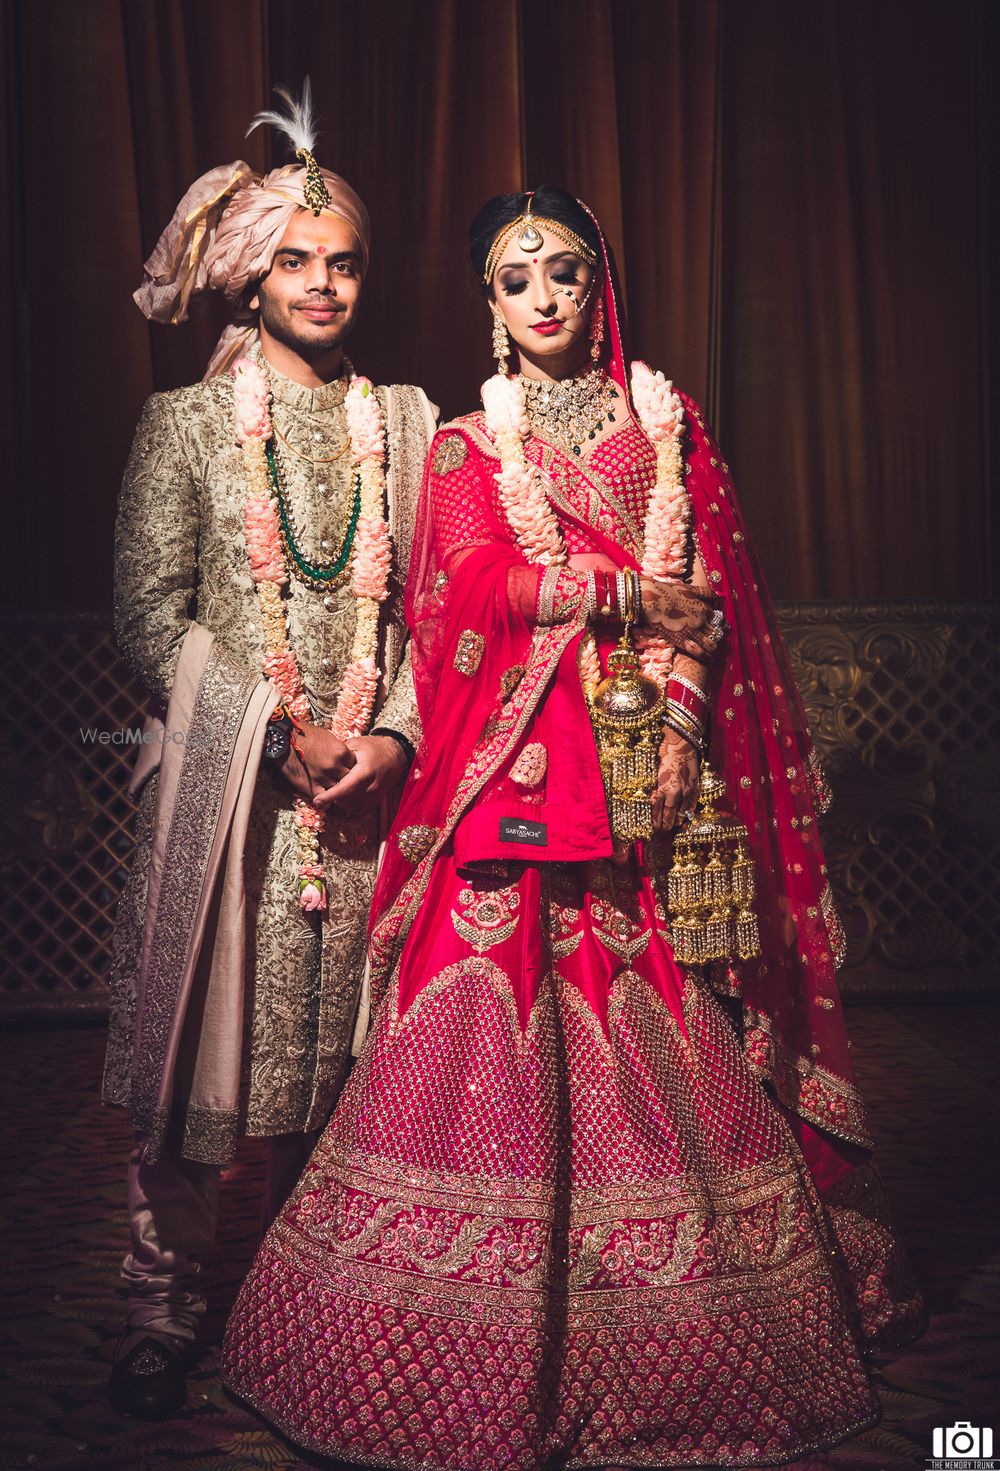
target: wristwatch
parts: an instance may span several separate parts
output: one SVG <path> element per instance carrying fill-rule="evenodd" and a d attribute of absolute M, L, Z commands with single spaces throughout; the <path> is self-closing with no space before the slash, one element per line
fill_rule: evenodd
<path fill-rule="evenodd" d="M 278 705 L 266 725 L 262 758 L 273 763 L 280 763 L 287 757 L 291 747 L 292 734 L 294 727 L 292 719 L 283 705 Z"/>

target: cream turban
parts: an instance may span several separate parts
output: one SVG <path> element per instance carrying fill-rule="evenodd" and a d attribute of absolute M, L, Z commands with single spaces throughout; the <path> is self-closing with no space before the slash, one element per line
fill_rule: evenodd
<path fill-rule="evenodd" d="M 287 225 L 297 209 L 308 208 L 304 195 L 306 168 L 289 164 L 260 177 L 242 160 L 210 170 L 190 186 L 144 267 L 144 281 L 133 298 L 149 320 L 174 324 L 187 319 L 190 300 L 214 289 L 222 292 L 226 299 L 237 303 L 236 320 L 221 335 L 205 373 L 206 379 L 226 371 L 234 359 L 257 340 L 256 314 L 248 311 L 242 301 L 246 288 L 267 274 Z M 342 178 L 322 168 L 320 172 L 331 201 L 323 210 L 348 222 L 358 240 L 363 273 L 367 272 L 370 243 L 370 219 L 362 200 Z"/>

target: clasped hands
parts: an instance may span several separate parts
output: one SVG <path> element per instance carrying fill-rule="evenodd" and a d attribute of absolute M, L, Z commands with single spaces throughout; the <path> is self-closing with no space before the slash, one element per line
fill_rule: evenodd
<path fill-rule="evenodd" d="M 382 797 L 388 795 L 405 776 L 407 762 L 399 743 L 387 735 L 369 735 L 342 741 L 325 727 L 306 724 L 296 736 L 295 745 L 281 765 L 281 774 L 297 796 L 308 802 L 322 813 L 334 808 L 351 816 L 377 807 Z"/>
<path fill-rule="evenodd" d="M 678 650 L 702 664 L 716 652 L 725 634 L 724 620 L 711 595 L 688 583 L 659 581 L 643 576 L 640 580 L 642 603 L 642 627 L 659 636 Z"/>

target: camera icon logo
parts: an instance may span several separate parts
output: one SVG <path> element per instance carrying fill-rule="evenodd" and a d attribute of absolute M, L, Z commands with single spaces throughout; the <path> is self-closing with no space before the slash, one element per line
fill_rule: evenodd
<path fill-rule="evenodd" d="M 952 1427 L 936 1427 L 933 1432 L 933 1454 L 936 1459 L 959 1460 L 982 1460 L 991 1459 L 993 1454 L 993 1433 L 990 1427 L 973 1427 L 970 1422 L 956 1422 Z"/>

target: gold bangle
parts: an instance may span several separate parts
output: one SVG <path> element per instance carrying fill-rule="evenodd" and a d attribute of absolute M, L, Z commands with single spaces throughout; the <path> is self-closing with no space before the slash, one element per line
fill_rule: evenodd
<path fill-rule="evenodd" d="M 641 624 L 644 614 L 642 599 L 641 579 L 639 571 L 631 571 L 634 613 L 634 621 Z"/>

